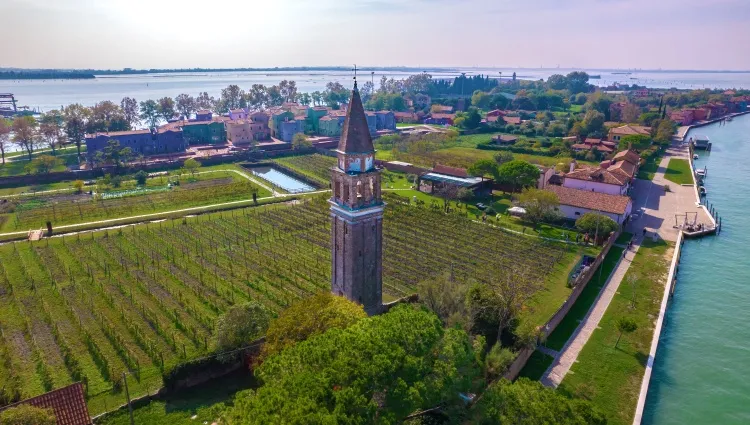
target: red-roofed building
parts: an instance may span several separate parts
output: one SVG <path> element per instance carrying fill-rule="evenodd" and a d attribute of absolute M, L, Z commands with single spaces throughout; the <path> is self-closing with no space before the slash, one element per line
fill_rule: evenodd
<path fill-rule="evenodd" d="M 576 220 L 585 214 L 593 212 L 607 216 L 611 218 L 619 224 L 622 224 L 632 212 L 632 201 L 628 196 L 614 195 L 553 185 L 549 185 L 546 190 L 553 193 L 558 197 L 559 205 L 558 209 L 565 217 L 571 220 Z"/>
<path fill-rule="evenodd" d="M 424 121 L 425 124 L 451 125 L 453 125 L 453 122 L 456 116 L 455 114 L 445 113 L 431 113 Z"/>
<path fill-rule="evenodd" d="M 509 124 L 520 125 L 522 120 L 521 121 L 521 117 L 517 117 L 503 116 L 502 119 L 506 122 L 504 123 Z"/>
<path fill-rule="evenodd" d="M 0 411 L 22 405 L 29 405 L 40 408 L 53 410 L 55 416 L 57 425 L 88 425 L 92 424 L 87 407 L 84 392 L 83 383 L 77 382 L 66 387 L 51 391 L 41 395 L 2 407 Z"/>

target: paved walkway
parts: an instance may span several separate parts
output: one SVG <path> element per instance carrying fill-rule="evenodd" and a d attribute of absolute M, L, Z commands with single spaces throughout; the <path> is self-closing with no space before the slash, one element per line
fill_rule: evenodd
<path fill-rule="evenodd" d="M 567 374 L 583 348 L 598 325 L 612 300 L 625 276 L 630 265 L 640 246 L 641 238 L 635 239 L 631 250 L 625 251 L 625 255 L 618 263 L 589 311 L 553 362 L 543 375 L 540 381 L 543 385 L 556 388 Z"/>

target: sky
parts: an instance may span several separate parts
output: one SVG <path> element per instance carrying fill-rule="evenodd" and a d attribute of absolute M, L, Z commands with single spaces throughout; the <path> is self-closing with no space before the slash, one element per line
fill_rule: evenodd
<path fill-rule="evenodd" d="M 459 67 L 526 67 L 750 70 L 750 0 L 262 0 L 0 0 L 0 34 L 11 43 L 0 43 L 0 67 L 43 68 L 94 68 L 98 69 L 143 68 L 325 66 L 360 64 L 367 66 Z"/>

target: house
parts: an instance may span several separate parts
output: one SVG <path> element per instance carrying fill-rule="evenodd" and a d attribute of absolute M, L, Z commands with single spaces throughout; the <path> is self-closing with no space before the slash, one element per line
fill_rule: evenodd
<path fill-rule="evenodd" d="M 93 161 L 96 153 L 104 149 L 110 140 L 114 140 L 118 142 L 121 148 L 130 148 L 132 153 L 146 156 L 159 154 L 183 152 L 187 149 L 188 144 L 184 137 L 183 131 L 178 127 L 170 125 L 166 125 L 160 128 L 114 132 L 108 132 L 89 134 L 85 135 L 86 152 L 89 161 Z"/>
<path fill-rule="evenodd" d="M 453 125 L 453 122 L 456 116 L 455 114 L 447 113 L 431 113 L 424 121 L 425 124 L 451 125 Z"/>
<path fill-rule="evenodd" d="M 412 112 L 394 112 L 394 116 L 397 123 L 417 123 L 419 119 L 416 113 Z"/>
<path fill-rule="evenodd" d="M 236 120 L 231 120 L 226 122 L 226 126 L 227 138 L 234 144 L 247 144 L 256 141 L 260 141 L 268 139 L 270 136 L 270 131 L 267 125 L 267 120 L 261 119 L 257 121 L 250 119 L 238 119 Z"/>
<path fill-rule="evenodd" d="M 375 111 L 376 121 L 376 130 L 396 130 L 396 123 L 395 114 L 391 111 Z"/>
<path fill-rule="evenodd" d="M 196 115 L 195 121 L 210 121 L 212 118 L 212 112 L 209 110 L 199 110 L 201 111 L 197 111 L 195 115 Z"/>
<path fill-rule="evenodd" d="M 377 132 L 377 118 L 375 113 L 367 111 L 368 112 L 365 112 L 366 119 L 371 136 L 375 136 Z"/>
<path fill-rule="evenodd" d="M 499 117 L 504 116 L 506 115 L 506 111 L 495 109 L 496 110 L 489 111 L 486 115 L 486 117 Z"/>
<path fill-rule="evenodd" d="M 222 144 L 226 143 L 227 137 L 225 123 L 223 117 L 214 117 L 208 121 L 193 120 L 180 124 L 183 132 L 185 140 L 188 145 L 205 144 Z"/>
<path fill-rule="evenodd" d="M 419 191 L 444 197 L 454 198 L 460 189 L 467 189 L 471 190 L 476 194 L 486 194 L 491 192 L 492 186 L 492 180 L 480 177 L 470 177 L 465 169 L 445 166 L 437 164 L 432 170 L 419 176 L 417 180 L 417 187 Z"/>
<path fill-rule="evenodd" d="M 512 116 L 503 116 L 502 118 L 506 124 L 510 124 L 519 125 L 522 123 L 521 117 Z"/>
<path fill-rule="evenodd" d="M 650 136 L 651 132 L 651 128 L 649 127 L 637 125 L 626 124 L 621 126 L 610 129 L 608 135 L 608 140 L 611 142 L 619 143 L 622 137 L 630 135 L 641 135 Z"/>
<path fill-rule="evenodd" d="M 48 392 L 44 394 L 15 403 L 3 406 L 0 411 L 22 405 L 28 405 L 43 409 L 51 409 L 55 417 L 55 421 L 57 425 L 90 425 L 92 423 L 87 406 L 84 387 L 81 381 L 68 386 Z"/>
<path fill-rule="evenodd" d="M 300 133 L 304 133 L 305 121 L 303 120 L 290 120 L 279 123 L 279 129 L 277 138 L 287 143 L 291 143 L 295 134 Z"/>
<path fill-rule="evenodd" d="M 540 171 L 540 175 L 537 184 L 537 189 L 545 189 L 549 185 L 552 178 L 556 173 L 554 167 L 546 167 L 536 164 Z"/>
<path fill-rule="evenodd" d="M 454 110 L 453 106 L 435 104 L 431 106 L 431 112 L 440 113 L 451 114 Z"/>
<path fill-rule="evenodd" d="M 685 109 L 687 110 L 674 111 L 670 113 L 670 119 L 680 125 L 686 126 L 692 124 L 695 120 L 695 115 L 692 109 Z"/>
<path fill-rule="evenodd" d="M 575 161 L 571 162 L 570 171 L 564 175 L 562 186 L 569 188 L 613 195 L 623 195 L 627 194 L 637 173 L 640 157 L 634 152 L 629 150 L 618 153 L 611 161 L 603 161 L 599 167 L 588 167 L 576 168 L 577 165 Z"/>
<path fill-rule="evenodd" d="M 492 136 L 492 141 L 497 144 L 500 145 L 512 145 L 516 143 L 519 137 L 512 135 L 501 134 L 493 137 Z"/>
<path fill-rule="evenodd" d="M 314 134 L 319 134 L 319 120 L 329 113 L 330 107 L 318 106 L 316 107 L 311 107 L 307 109 L 306 128 L 309 131 Z"/>
<path fill-rule="evenodd" d="M 632 210 L 632 200 L 629 196 L 616 195 L 572 188 L 561 186 L 550 185 L 545 189 L 557 195 L 559 202 L 559 210 L 567 219 L 576 220 L 587 213 L 593 212 L 601 214 L 609 217 L 619 224 L 623 224 L 631 214 Z"/>
<path fill-rule="evenodd" d="M 229 119 L 232 120 L 244 120 L 248 118 L 248 110 L 240 108 L 239 109 L 235 109 L 229 110 L 228 115 Z"/>
<path fill-rule="evenodd" d="M 585 152 L 594 150 L 602 153 L 606 155 L 611 153 L 615 151 L 616 144 L 610 142 L 606 142 L 601 139 L 597 138 L 586 138 L 583 143 L 579 143 L 571 145 L 571 149 L 577 152 Z"/>
<path fill-rule="evenodd" d="M 345 116 L 326 115 L 319 120 L 319 130 L 318 134 L 322 136 L 335 137 L 340 137 L 344 122 Z"/>

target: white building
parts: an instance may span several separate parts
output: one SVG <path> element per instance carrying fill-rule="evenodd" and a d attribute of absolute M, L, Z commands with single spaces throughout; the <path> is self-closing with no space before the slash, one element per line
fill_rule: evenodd
<path fill-rule="evenodd" d="M 632 212 L 632 200 L 627 196 L 615 195 L 587 190 L 583 190 L 552 185 L 548 185 L 547 190 L 557 195 L 559 202 L 559 210 L 567 219 L 576 220 L 587 213 L 594 212 L 610 217 L 619 224 L 622 224 Z"/>

